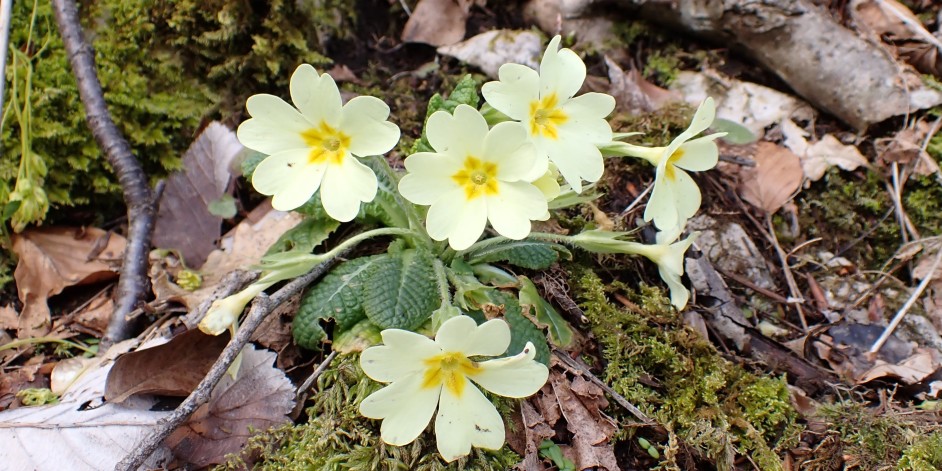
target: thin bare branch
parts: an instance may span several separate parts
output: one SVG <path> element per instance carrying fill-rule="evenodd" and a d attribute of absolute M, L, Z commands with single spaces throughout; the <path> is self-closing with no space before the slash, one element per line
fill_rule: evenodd
<path fill-rule="evenodd" d="M 327 262 L 317 266 L 308 273 L 291 281 L 269 297 L 263 293 L 256 298 L 245 320 L 196 389 L 183 401 L 171 415 L 161 421 L 133 452 L 127 455 L 116 467 L 115 471 L 128 471 L 137 470 L 148 457 L 160 446 L 161 442 L 183 423 L 202 405 L 208 402 L 213 390 L 238 355 L 265 318 L 278 306 L 320 277 L 330 268 L 333 262 Z"/>
<path fill-rule="evenodd" d="M 110 117 L 97 74 L 93 51 L 84 36 L 79 20 L 77 9 L 73 0 L 53 0 L 55 15 L 86 114 L 86 120 L 91 131 L 114 171 L 122 188 L 125 203 L 127 207 L 129 225 L 127 237 L 128 242 L 115 296 L 115 307 L 106 332 L 101 342 L 101 352 L 107 351 L 107 346 L 130 336 L 129 325 L 126 317 L 143 297 L 148 290 L 147 265 L 155 212 L 152 193 L 145 174 L 139 162 L 132 153 L 131 149 Z"/>

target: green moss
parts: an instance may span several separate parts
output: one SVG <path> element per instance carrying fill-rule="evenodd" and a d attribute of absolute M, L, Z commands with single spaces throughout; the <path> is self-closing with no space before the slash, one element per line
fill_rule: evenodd
<path fill-rule="evenodd" d="M 663 85 L 670 85 L 676 78 L 680 70 L 681 62 L 678 56 L 678 48 L 670 45 L 665 48 L 653 51 L 647 58 L 643 70 L 643 75 L 648 78 L 654 80 Z"/>
<path fill-rule="evenodd" d="M 473 449 L 471 456 L 449 464 L 444 462 L 437 453 L 433 433 L 426 432 L 411 444 L 401 447 L 387 445 L 379 439 L 379 422 L 364 418 L 358 414 L 359 402 L 382 386 L 366 377 L 359 367 L 356 355 L 347 355 L 337 359 L 334 366 L 325 372 L 317 381 L 317 393 L 312 398 L 313 403 L 307 410 L 309 422 L 299 425 L 288 425 L 274 429 L 251 439 L 241 457 L 234 456 L 224 465 L 217 467 L 218 470 L 244 469 L 244 458 L 250 456 L 260 459 L 252 469 L 273 471 L 298 470 L 336 471 L 345 470 L 367 471 L 392 470 L 441 471 L 450 470 L 505 471 L 520 461 L 520 457 L 506 448 L 496 451 Z M 506 414 L 509 401 L 497 404 L 500 411 Z"/>
<path fill-rule="evenodd" d="M 903 471 L 932 471 L 942 469 L 942 431 L 937 431 L 929 435 L 919 439 L 913 444 L 906 448 L 897 464 L 897 469 Z"/>
<path fill-rule="evenodd" d="M 710 344 L 686 327 L 659 289 L 642 284 L 633 289 L 618 281 L 605 283 L 592 271 L 578 268 L 573 277 L 573 290 L 591 322 L 591 329 L 601 345 L 601 356 L 606 362 L 603 380 L 689 445 L 701 451 L 715 461 L 718 469 L 730 469 L 735 454 L 746 454 L 764 470 L 780 469 L 782 465 L 776 453 L 794 444 L 800 428 L 796 423 L 797 414 L 790 404 L 785 379 L 756 376 L 722 358 Z M 618 292 L 634 304 L 631 309 L 616 306 L 609 302 L 607 295 Z M 669 454 L 665 453 L 663 466 L 676 466 Z"/>
<path fill-rule="evenodd" d="M 920 232 L 924 232 L 926 235 L 942 233 L 942 184 L 932 176 L 922 176 L 914 175 L 907 183 L 903 193 L 903 203 L 907 214 Z"/>
<path fill-rule="evenodd" d="M 883 219 L 894 207 L 879 175 L 873 172 L 857 173 L 847 173 L 832 167 L 825 176 L 795 197 L 799 208 L 799 222 L 806 238 L 823 237 L 831 245 L 827 248 L 835 252 L 849 247 L 843 255 L 869 268 L 877 268 L 889 258 L 901 243 L 900 230 L 892 214 Z M 866 234 L 862 241 L 855 240 Z"/>

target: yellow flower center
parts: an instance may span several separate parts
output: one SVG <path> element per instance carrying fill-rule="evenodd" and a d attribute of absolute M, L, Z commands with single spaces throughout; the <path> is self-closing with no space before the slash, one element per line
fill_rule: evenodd
<path fill-rule="evenodd" d="M 472 200 L 483 195 L 493 196 L 499 194 L 499 189 L 497 177 L 497 172 L 498 168 L 496 163 L 486 162 L 471 156 L 467 156 L 464 162 L 462 169 L 452 175 L 452 179 L 464 189 L 468 201 Z"/>
<path fill-rule="evenodd" d="M 479 369 L 478 365 L 459 352 L 448 352 L 423 360 L 427 367 L 423 379 L 422 388 L 432 388 L 442 386 L 446 388 L 457 397 L 461 397 L 466 383 L 465 378 L 474 375 Z"/>
<path fill-rule="evenodd" d="M 567 121 L 568 117 L 561 109 L 557 107 L 558 99 L 555 92 L 538 100 L 530 102 L 530 131 L 531 135 L 539 135 L 550 138 L 554 140 L 558 138 L 558 131 L 557 127 Z"/>
<path fill-rule="evenodd" d="M 674 166 L 674 162 L 675 162 L 684 156 L 684 150 L 681 148 L 676 149 L 668 159 L 665 169 L 665 177 L 672 181 L 676 181 L 676 174 Z"/>
<path fill-rule="evenodd" d="M 308 129 L 300 134 L 305 143 L 311 148 L 308 160 L 310 164 L 320 164 L 326 162 L 332 164 L 341 164 L 350 144 L 350 137 L 344 133 L 332 127 L 322 120 L 318 127 Z"/>

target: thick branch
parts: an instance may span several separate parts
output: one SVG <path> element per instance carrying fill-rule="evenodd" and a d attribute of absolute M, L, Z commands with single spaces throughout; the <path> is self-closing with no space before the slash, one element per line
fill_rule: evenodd
<path fill-rule="evenodd" d="M 235 335 L 230 341 L 210 370 L 194 391 L 184 400 L 170 416 L 162 420 L 134 451 L 126 456 L 116 467 L 115 471 L 128 471 L 137 470 L 146 459 L 160 446 L 161 442 L 183 423 L 202 405 L 208 402 L 214 388 L 222 378 L 238 355 L 265 318 L 278 306 L 320 277 L 330 268 L 333 262 L 326 262 L 315 267 L 312 271 L 290 282 L 269 297 L 263 293 L 256 298 L 247 316 Z"/>
<path fill-rule="evenodd" d="M 108 328 L 102 340 L 101 351 L 106 351 L 108 346 L 115 342 L 128 338 L 130 334 L 126 317 L 147 291 L 149 285 L 147 275 L 147 258 L 153 227 L 155 208 L 151 190 L 142 167 L 110 117 L 96 70 L 93 50 L 84 38 L 75 3 L 71 0 L 53 0 L 56 18 L 85 110 L 87 123 L 98 144 L 115 172 L 122 189 L 128 212 L 128 243 L 124 257 L 122 270 L 115 296 L 116 303 Z"/>

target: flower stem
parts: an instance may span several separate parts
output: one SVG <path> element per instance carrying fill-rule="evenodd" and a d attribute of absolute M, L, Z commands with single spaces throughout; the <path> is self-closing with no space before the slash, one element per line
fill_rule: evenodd
<path fill-rule="evenodd" d="M 98 353 L 94 350 L 81 344 L 53 337 L 36 337 L 34 338 L 30 338 L 15 340 L 0 346 L 0 351 L 11 349 L 26 345 L 46 343 L 57 343 L 69 346 L 80 350 L 91 355 Z"/>
<path fill-rule="evenodd" d="M 375 229 L 358 234 L 345 240 L 333 249 L 321 255 L 316 255 L 320 259 L 322 263 L 337 257 L 346 250 L 352 248 L 361 242 L 370 238 L 389 235 L 413 236 L 417 235 L 415 231 L 407 228 L 390 228 L 388 227 Z"/>
<path fill-rule="evenodd" d="M 396 201 L 399 206 L 398 210 L 405 218 L 408 223 L 409 228 L 419 231 L 424 235 L 426 239 L 429 239 L 425 231 L 415 206 L 404 199 L 398 191 L 398 188 L 394 188 L 392 193 Z M 399 178 L 395 171 L 391 167 L 385 157 L 381 156 L 374 156 L 378 165 L 380 171 L 382 171 L 388 181 L 398 183 Z"/>

